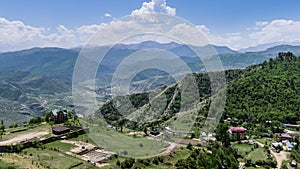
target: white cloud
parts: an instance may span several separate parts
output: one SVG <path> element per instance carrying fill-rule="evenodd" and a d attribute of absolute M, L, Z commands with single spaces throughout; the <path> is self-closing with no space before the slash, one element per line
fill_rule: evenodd
<path fill-rule="evenodd" d="M 132 11 L 131 15 L 140 15 L 152 13 L 156 12 L 160 13 L 164 13 L 169 15 L 174 16 L 176 15 L 176 9 L 169 6 L 167 6 L 166 0 L 152 0 L 149 2 L 145 2 L 143 3 L 141 8 L 136 10 Z"/>
<path fill-rule="evenodd" d="M 299 41 L 300 39 L 300 21 L 286 20 L 274 20 L 269 23 L 264 24 L 261 28 L 249 34 L 249 38 L 254 42 L 258 43 L 259 44 L 275 42 L 282 41 L 288 41 L 286 42 L 295 41 Z"/>
<path fill-rule="evenodd" d="M 229 33 L 222 35 L 216 35 L 212 33 L 207 34 L 209 38 L 214 44 L 221 45 L 225 45 L 230 47 L 234 49 L 238 49 L 264 44 L 278 42 L 293 42 L 300 41 L 300 21 L 286 20 L 273 20 L 269 22 L 265 21 L 260 21 L 255 23 L 252 28 L 249 28 L 245 30 L 241 30 L 241 32 Z"/>
<path fill-rule="evenodd" d="M 103 16 L 111 18 L 113 16 L 109 13 L 107 13 Z"/>
<path fill-rule="evenodd" d="M 209 37 L 207 37 L 209 34 L 209 29 L 204 25 L 193 26 L 185 23 L 179 23 L 181 24 L 174 25 L 167 34 L 167 35 L 175 38 L 186 43 L 193 45 L 201 46 L 206 45 L 210 43 L 207 38 Z"/>
<path fill-rule="evenodd" d="M 267 25 L 268 23 L 269 25 L 269 22 L 263 21 L 258 21 L 260 22 L 256 22 L 256 26 L 258 27 L 262 27 Z"/>
<path fill-rule="evenodd" d="M 17 50 L 35 47 L 56 46 L 61 47 L 65 47 L 67 48 L 77 46 L 83 44 L 87 41 L 90 36 L 99 31 L 103 24 L 99 25 L 94 25 L 82 26 L 77 28 L 71 29 L 66 28 L 64 25 L 59 25 L 56 29 L 55 33 L 50 33 L 50 28 L 35 27 L 27 25 L 20 21 L 10 21 L 4 18 L 0 18 L 0 51 L 6 51 Z"/>
<path fill-rule="evenodd" d="M 261 44 L 282 41 L 292 42 L 293 41 L 300 41 L 300 21 L 286 20 L 260 21 L 256 22 L 251 28 L 237 32 L 231 32 L 219 35 L 211 31 L 204 25 L 191 26 L 185 23 L 180 23 L 167 28 L 168 23 L 167 17 L 161 17 L 165 20 L 160 20 L 159 15 L 152 17 L 151 13 L 156 12 L 163 13 L 171 17 L 176 15 L 176 9 L 168 6 L 165 0 L 152 0 L 149 2 L 144 2 L 140 9 L 133 10 L 128 20 L 113 20 L 109 23 L 105 23 L 89 25 L 85 25 L 74 28 L 68 28 L 63 25 L 58 25 L 54 31 L 49 28 L 31 26 L 19 21 L 11 21 L 0 17 L 0 51 L 16 50 L 34 47 L 56 46 L 61 47 L 68 48 L 85 44 L 89 38 L 97 32 L 101 30 L 100 34 L 95 37 L 97 45 L 103 45 L 112 44 L 130 36 L 147 32 L 160 32 L 164 36 L 153 36 L 154 40 L 165 43 L 172 38 L 182 40 L 194 45 L 205 45 L 208 43 L 230 47 L 234 49 L 238 49 Z M 145 40 L 149 40 L 149 36 L 145 37 L 138 37 L 136 43 Z M 103 17 L 113 17 L 108 12 Z M 152 24 L 147 25 L 148 22 Z"/>

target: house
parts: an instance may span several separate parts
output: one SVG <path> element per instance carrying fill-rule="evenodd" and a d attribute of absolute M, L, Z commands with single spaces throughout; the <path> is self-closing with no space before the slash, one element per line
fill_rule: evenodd
<path fill-rule="evenodd" d="M 278 148 L 280 145 L 280 143 L 276 142 L 272 143 L 271 142 L 271 147 L 274 149 L 278 149 Z"/>
<path fill-rule="evenodd" d="M 290 164 L 292 167 L 297 167 L 297 162 L 294 160 L 292 160 Z"/>
<path fill-rule="evenodd" d="M 277 135 L 280 141 L 285 140 L 289 140 L 289 141 L 293 139 L 294 138 L 290 135 L 286 133 L 278 133 L 277 132 L 276 137 Z"/>
<path fill-rule="evenodd" d="M 62 109 L 57 109 L 50 111 L 50 120 L 54 121 L 56 123 L 62 123 L 66 121 L 67 119 L 67 111 L 66 109 L 60 110 Z"/>
<path fill-rule="evenodd" d="M 202 132 L 201 135 L 202 139 L 206 141 L 216 141 L 216 138 L 211 134 L 207 134 L 204 132 Z"/>
<path fill-rule="evenodd" d="M 291 151 L 293 147 L 293 145 L 289 142 L 291 141 L 286 141 L 284 142 L 289 152 L 290 151 Z"/>
<path fill-rule="evenodd" d="M 242 140 L 246 139 L 246 135 L 247 129 L 242 127 L 232 127 L 229 129 L 229 133 L 234 137 L 237 137 L 238 133 L 240 134 L 240 139 Z"/>
<path fill-rule="evenodd" d="M 70 132 L 70 128 L 62 126 L 53 126 L 52 129 L 52 133 L 56 135 L 59 135 L 64 134 Z"/>

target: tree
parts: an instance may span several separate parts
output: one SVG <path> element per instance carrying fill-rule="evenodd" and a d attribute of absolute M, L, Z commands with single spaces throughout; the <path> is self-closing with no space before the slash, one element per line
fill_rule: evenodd
<path fill-rule="evenodd" d="M 1 124 L 0 128 L 4 133 L 5 127 L 4 122 L 5 121 L 1 120 Z"/>
<path fill-rule="evenodd" d="M 50 111 L 47 111 L 44 117 L 44 119 L 47 123 L 48 122 L 50 121 L 50 117 L 51 115 Z"/>
<path fill-rule="evenodd" d="M 239 131 L 237 131 L 236 136 L 236 140 L 239 141 L 240 141 L 240 139 L 241 135 Z"/>
<path fill-rule="evenodd" d="M 148 129 L 149 128 L 145 127 L 143 129 L 144 134 L 147 135 L 148 135 Z"/>
<path fill-rule="evenodd" d="M 134 165 L 135 161 L 133 158 L 128 158 L 124 160 L 121 164 L 121 168 L 123 169 L 130 168 Z"/>
<path fill-rule="evenodd" d="M 300 136 L 298 135 L 296 135 L 295 140 L 296 146 L 295 144 L 295 149 L 298 150 L 299 149 L 299 145 L 300 143 L 299 138 Z"/>
<path fill-rule="evenodd" d="M 125 118 L 121 119 L 117 122 L 118 124 L 119 127 L 120 125 L 120 131 L 123 132 L 123 128 L 127 121 L 127 119 L 123 119 Z"/>
<path fill-rule="evenodd" d="M 228 124 L 220 123 L 216 132 L 216 138 L 217 140 L 222 142 L 222 143 L 225 147 L 229 147 L 230 145 L 230 136 L 228 132 Z"/>
<path fill-rule="evenodd" d="M 21 151 L 23 148 L 24 147 L 23 144 L 22 144 L 19 143 L 15 145 L 15 150 L 17 153 L 21 152 Z"/>

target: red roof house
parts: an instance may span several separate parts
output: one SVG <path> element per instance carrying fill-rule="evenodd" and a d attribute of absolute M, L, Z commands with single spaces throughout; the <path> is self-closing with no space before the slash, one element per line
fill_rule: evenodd
<path fill-rule="evenodd" d="M 244 133 L 248 130 L 242 127 L 231 127 L 230 130 L 231 133 L 238 133 L 236 132 L 243 133 Z"/>

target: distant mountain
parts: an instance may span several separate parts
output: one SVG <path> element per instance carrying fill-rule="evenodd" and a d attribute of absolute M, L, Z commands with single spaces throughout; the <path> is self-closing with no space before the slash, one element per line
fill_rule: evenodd
<path fill-rule="evenodd" d="M 272 53 L 277 55 L 278 53 L 278 51 L 283 52 L 291 52 L 296 55 L 300 55 L 300 46 L 284 45 L 281 45 L 277 46 L 271 47 L 265 50 L 266 53 Z"/>
<path fill-rule="evenodd" d="M 70 49 L 52 48 L 34 48 L 26 50 L 3 53 L 0 54 L 0 71 L 24 71 L 57 79 L 71 85 L 74 67 L 81 48 Z M 83 61 L 94 63 L 98 60 L 98 53 L 109 49 L 109 50 L 99 66 L 97 77 L 100 86 L 108 85 L 113 74 L 118 66 L 123 60 L 125 58 L 131 54 L 142 49 L 154 48 L 163 49 L 171 52 L 180 57 L 190 68 L 194 72 L 198 72 L 205 71 L 205 67 L 202 61 L 188 45 L 180 44 L 174 42 L 162 44 L 154 41 L 147 41 L 139 44 L 119 44 L 111 48 L 111 50 L 108 46 L 98 47 L 90 47 L 90 51 L 95 54 L 95 58 L 88 58 Z M 211 50 L 215 50 L 222 62 L 225 69 L 231 69 L 244 68 L 251 65 L 261 63 L 270 58 L 274 58 L 278 52 L 286 51 L 290 51 L 300 55 L 300 51 L 298 46 L 290 46 L 284 45 L 270 48 L 264 51 L 256 52 L 239 53 L 225 46 L 206 45 L 198 47 L 192 46 L 200 55 L 201 59 L 211 55 Z M 179 65 L 174 65 L 174 68 L 180 68 Z"/>
<path fill-rule="evenodd" d="M 45 76 L 37 75 L 28 72 L 14 71 L 0 71 L 0 115 L 1 119 L 6 121 L 6 124 L 10 122 L 22 122 L 28 119 L 33 116 L 39 116 L 44 115 L 46 110 L 69 105 L 71 102 L 67 99 L 70 94 L 71 89 L 70 86 L 59 80 L 53 79 Z"/>
<path fill-rule="evenodd" d="M 27 72 L 13 71 L 5 72 L 1 71 L 0 74 L 0 97 L 2 97 L 2 99 L 5 99 L 13 101 L 20 101 L 21 97 L 32 94 L 46 94 L 53 95 L 57 93 L 69 92 L 70 90 L 70 86 L 61 81 L 49 78 L 45 76 L 35 75 L 31 73 Z"/>
<path fill-rule="evenodd" d="M 125 49 L 138 50 L 152 48 L 166 49 L 167 50 L 180 46 L 181 46 L 181 45 L 175 42 L 165 43 L 161 43 L 154 41 L 144 41 L 146 42 L 142 42 L 137 44 L 118 44 L 115 46 L 116 48 Z"/>
<path fill-rule="evenodd" d="M 243 53 L 250 52 L 255 52 L 264 51 L 269 48 L 275 46 L 281 45 L 285 43 L 283 42 L 273 42 L 275 43 L 270 43 L 258 45 L 245 48 L 240 49 L 239 52 Z"/>
<path fill-rule="evenodd" d="M 269 48 L 276 46 L 285 45 L 300 46 L 300 41 L 291 42 L 279 41 L 280 42 L 276 42 L 263 44 L 258 45 L 249 47 L 247 48 L 240 49 L 239 52 L 243 53 L 248 52 L 255 52 L 264 51 Z"/>
<path fill-rule="evenodd" d="M 13 52 L 9 52 L 0 54 L 0 71 L 26 71 L 62 80 L 65 82 L 70 83 L 72 77 L 73 69 L 79 52 L 72 50 L 57 48 L 34 48 L 31 49 Z"/>
<path fill-rule="evenodd" d="M 160 43 L 153 41 L 147 41 L 137 44 L 119 44 L 114 47 L 117 48 L 122 49 L 139 50 L 153 48 L 169 50 L 169 51 L 173 52 L 179 56 L 189 56 L 191 57 L 195 55 L 192 49 L 190 48 L 197 48 L 197 51 L 199 51 L 204 54 L 206 53 L 210 53 L 208 51 L 212 49 L 214 49 L 215 50 L 217 54 L 235 54 L 239 52 L 233 50 L 228 47 L 224 46 L 208 45 L 197 47 L 199 46 L 196 46 L 181 44 L 175 42 L 165 43 Z"/>

